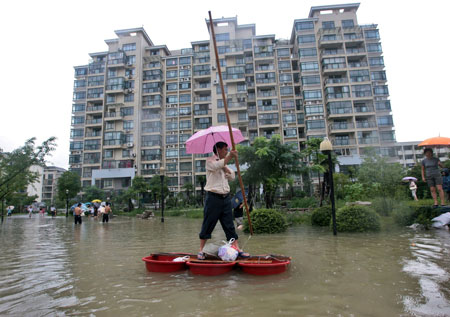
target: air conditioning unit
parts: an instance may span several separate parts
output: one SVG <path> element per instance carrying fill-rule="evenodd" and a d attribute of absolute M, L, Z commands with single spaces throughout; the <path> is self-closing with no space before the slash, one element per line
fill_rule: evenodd
<path fill-rule="evenodd" d="M 131 148 L 131 146 L 132 148 L 134 144 L 132 142 L 128 142 L 127 145 L 127 147 Z"/>
<path fill-rule="evenodd" d="M 216 66 L 212 66 L 212 70 L 216 70 Z"/>
<path fill-rule="evenodd" d="M 190 172 L 189 171 L 188 176 L 191 176 L 193 174 Z"/>
<path fill-rule="evenodd" d="M 130 88 L 126 91 L 129 93 L 133 93 L 133 89 Z"/>
<path fill-rule="evenodd" d="M 129 66 L 133 66 L 133 63 L 131 62 L 127 62 L 127 64 L 125 65 Z"/>
<path fill-rule="evenodd" d="M 215 79 L 213 83 L 216 85 L 218 85 L 218 81 L 216 80 Z"/>
<path fill-rule="evenodd" d="M 127 77 L 128 79 L 132 79 L 133 77 L 132 73 L 131 75 L 130 73 Z"/>
<path fill-rule="evenodd" d="M 132 153 L 132 157 L 136 157 L 136 154 L 134 153 Z"/>

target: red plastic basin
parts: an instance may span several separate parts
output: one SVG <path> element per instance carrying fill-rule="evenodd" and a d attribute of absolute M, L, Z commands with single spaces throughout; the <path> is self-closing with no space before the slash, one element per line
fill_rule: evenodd
<path fill-rule="evenodd" d="M 211 276 L 220 275 L 228 272 L 232 270 L 236 263 L 237 262 L 217 263 L 206 263 L 192 262 L 188 261 L 186 263 L 192 273 L 195 274 Z"/>
<path fill-rule="evenodd" d="M 152 255 L 142 258 L 145 263 L 147 270 L 151 272 L 161 272 L 166 273 L 184 270 L 186 269 L 186 262 L 173 262 L 173 258 L 174 259 L 183 255 L 178 254 L 174 255 L 160 255 L 150 254 Z"/>
<path fill-rule="evenodd" d="M 273 263 L 238 263 L 238 264 L 241 268 L 243 272 L 250 274 L 257 275 L 271 275 L 278 274 L 282 273 L 286 271 L 288 266 L 290 263 L 290 261 L 273 261 Z"/>

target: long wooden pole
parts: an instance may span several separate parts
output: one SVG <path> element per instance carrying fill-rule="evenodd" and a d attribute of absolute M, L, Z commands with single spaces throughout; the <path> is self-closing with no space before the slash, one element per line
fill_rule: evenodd
<path fill-rule="evenodd" d="M 209 15 L 209 23 L 211 31 L 211 35 L 213 40 L 215 56 L 221 89 L 223 104 L 224 102 L 224 107 L 232 145 L 232 150 L 236 149 L 233 135 L 232 131 L 231 122 L 229 116 L 227 101 L 225 94 L 220 63 L 217 47 L 215 35 L 213 19 L 212 18 L 211 11 L 208 11 Z M 250 234 L 253 235 L 253 231 L 248 204 L 245 192 L 245 190 L 240 171 L 239 162 L 236 156 L 235 161 L 238 177 L 245 207 L 250 230 Z"/>

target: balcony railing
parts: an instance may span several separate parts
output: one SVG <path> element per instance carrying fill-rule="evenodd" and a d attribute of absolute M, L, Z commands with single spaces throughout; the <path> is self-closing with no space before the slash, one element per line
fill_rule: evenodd
<path fill-rule="evenodd" d="M 367 121 L 359 122 L 361 121 L 356 121 L 356 127 L 359 128 L 375 128 L 377 125 L 375 121 Z"/>
<path fill-rule="evenodd" d="M 97 124 L 101 124 L 102 122 L 102 118 L 98 118 L 100 119 L 87 119 L 86 122 L 87 125 Z"/>
<path fill-rule="evenodd" d="M 368 63 L 366 62 L 349 62 L 348 65 L 349 68 L 356 68 L 367 67 L 368 65 Z"/>
<path fill-rule="evenodd" d="M 354 124 L 351 122 L 347 122 L 343 123 L 332 123 L 330 127 L 332 131 L 339 130 L 345 130 L 352 129 L 354 128 Z"/>
<path fill-rule="evenodd" d="M 328 78 L 325 80 L 325 84 L 333 84 L 344 83 L 348 83 L 348 79 L 346 78 Z"/>
<path fill-rule="evenodd" d="M 377 137 L 370 137 L 366 138 L 358 138 L 358 143 L 361 144 L 375 144 L 379 143 L 379 138 Z"/>
<path fill-rule="evenodd" d="M 101 106 L 87 106 L 86 109 L 87 112 L 96 112 L 101 111 L 103 110 L 103 106 L 99 105 Z"/>
<path fill-rule="evenodd" d="M 356 140 L 354 139 L 333 139 L 332 142 L 333 146 L 341 146 L 354 145 L 356 144 Z"/>
<path fill-rule="evenodd" d="M 355 111 L 355 113 L 363 113 L 374 112 L 374 107 L 372 106 L 366 106 L 362 107 L 354 107 Z"/>
<path fill-rule="evenodd" d="M 346 93 L 329 93 L 326 95 L 327 99 L 337 99 L 350 98 L 350 93 L 344 92 Z"/>

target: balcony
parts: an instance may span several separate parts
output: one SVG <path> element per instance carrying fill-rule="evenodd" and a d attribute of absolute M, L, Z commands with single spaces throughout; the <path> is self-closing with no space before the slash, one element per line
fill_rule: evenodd
<path fill-rule="evenodd" d="M 348 62 L 348 67 L 351 68 L 359 68 L 368 67 L 368 63 L 366 62 Z"/>
<path fill-rule="evenodd" d="M 123 120 L 123 116 L 122 113 L 118 112 L 106 112 L 105 115 L 105 121 Z"/>
<path fill-rule="evenodd" d="M 374 107 L 372 106 L 355 106 L 354 109 L 355 109 L 355 113 L 362 114 L 372 113 L 375 112 Z"/>
<path fill-rule="evenodd" d="M 247 105 L 246 102 L 237 102 L 233 101 L 228 103 L 228 107 L 230 111 L 237 110 L 245 110 L 247 109 Z"/>
<path fill-rule="evenodd" d="M 377 137 L 368 137 L 366 138 L 358 138 L 358 143 L 361 145 L 365 145 L 378 144 L 379 142 L 379 138 Z"/>
<path fill-rule="evenodd" d="M 333 146 L 338 146 L 336 147 L 343 146 L 347 146 L 354 145 L 356 144 L 356 140 L 352 138 L 341 138 L 337 139 L 332 139 L 332 142 Z"/>
<path fill-rule="evenodd" d="M 366 52 L 366 50 L 365 49 L 361 47 L 362 48 L 346 48 L 346 51 L 348 55 L 352 55 L 365 54 Z"/>
<path fill-rule="evenodd" d="M 200 90 L 211 89 L 211 85 L 208 81 L 208 83 L 195 84 L 194 86 L 194 90 Z"/>
<path fill-rule="evenodd" d="M 99 112 L 103 111 L 103 107 L 102 105 L 99 105 L 95 106 L 87 106 L 86 108 L 86 112 Z"/>
<path fill-rule="evenodd" d="M 86 126 L 90 125 L 88 126 L 97 125 L 102 125 L 103 119 L 101 118 L 98 118 L 94 119 L 87 119 L 85 124 Z"/>
<path fill-rule="evenodd" d="M 339 99 L 350 98 L 350 93 L 346 92 L 342 92 L 344 93 L 330 93 L 326 94 L 326 98 L 329 99 Z"/>
<path fill-rule="evenodd" d="M 335 133 L 337 132 L 341 132 L 345 130 L 353 130 L 354 128 L 354 124 L 351 122 L 341 122 L 337 123 L 335 122 L 330 125 L 330 130 Z"/>
<path fill-rule="evenodd" d="M 134 161 L 132 160 L 114 160 L 108 161 L 110 160 L 104 160 L 102 164 L 102 169 L 107 169 L 126 168 L 133 168 L 134 166 Z"/>
<path fill-rule="evenodd" d="M 277 119 L 263 119 L 259 120 L 259 122 L 260 126 L 275 125 L 279 125 L 279 120 Z"/>
<path fill-rule="evenodd" d="M 97 131 L 87 132 L 86 133 L 85 137 L 87 138 L 94 137 L 98 137 L 102 136 L 102 134 L 101 130 Z"/>
<path fill-rule="evenodd" d="M 377 125 L 375 121 L 356 121 L 356 127 L 360 129 L 372 129 L 377 127 Z"/>
<path fill-rule="evenodd" d="M 362 34 L 344 34 L 344 40 L 347 42 L 358 42 L 356 41 L 362 42 L 364 38 Z"/>
<path fill-rule="evenodd" d="M 270 90 L 272 91 L 258 91 L 257 96 L 258 98 L 275 97 L 277 96 L 277 94 L 275 90 Z"/>
<path fill-rule="evenodd" d="M 211 101 L 211 96 L 209 95 L 207 96 L 195 96 L 194 98 L 194 102 L 204 102 Z"/>
<path fill-rule="evenodd" d="M 332 49 L 326 50 L 326 49 L 321 51 L 321 56 L 330 56 L 341 55 L 345 55 L 345 51 L 342 49 Z"/>
<path fill-rule="evenodd" d="M 323 72 L 328 72 L 332 71 L 341 70 L 345 69 L 347 67 L 345 63 L 334 63 L 332 64 L 328 64 L 322 65 L 322 68 Z"/>
<path fill-rule="evenodd" d="M 325 79 L 325 85 L 340 84 L 344 83 L 348 83 L 348 79 L 346 78 L 329 78 Z"/>

